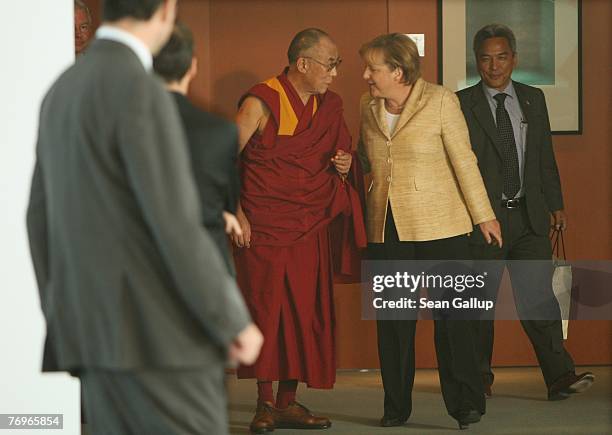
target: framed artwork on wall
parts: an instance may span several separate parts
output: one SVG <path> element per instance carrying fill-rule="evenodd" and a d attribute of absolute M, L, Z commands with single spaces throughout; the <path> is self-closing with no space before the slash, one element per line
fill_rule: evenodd
<path fill-rule="evenodd" d="M 546 97 L 553 134 L 582 134 L 581 37 L 581 0 L 438 0 L 439 14 L 439 83 L 455 91 L 473 85 L 480 80 L 477 70 L 472 45 L 474 35 L 482 26 L 493 23 L 505 24 L 513 30 L 517 41 L 518 64 L 513 73 L 513 79 L 542 89 Z"/>

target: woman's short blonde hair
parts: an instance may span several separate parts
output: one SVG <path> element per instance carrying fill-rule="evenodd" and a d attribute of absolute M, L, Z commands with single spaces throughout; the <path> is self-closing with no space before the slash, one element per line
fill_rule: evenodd
<path fill-rule="evenodd" d="M 401 33 L 390 33 L 381 35 L 366 43 L 360 48 L 359 53 L 364 60 L 370 60 L 373 53 L 381 53 L 385 63 L 392 71 L 399 67 L 403 72 L 403 82 L 410 85 L 414 83 L 420 76 L 420 60 L 418 50 L 414 41 L 406 35 Z"/>

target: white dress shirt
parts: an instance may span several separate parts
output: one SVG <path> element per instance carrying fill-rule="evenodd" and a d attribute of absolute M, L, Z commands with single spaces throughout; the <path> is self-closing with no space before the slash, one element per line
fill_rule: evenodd
<path fill-rule="evenodd" d="M 96 32 L 96 39 L 104 39 L 118 42 L 127 46 L 136 54 L 146 71 L 152 71 L 153 60 L 151 52 L 149 49 L 141 40 L 130 33 L 116 27 L 107 25 L 102 25 Z"/>

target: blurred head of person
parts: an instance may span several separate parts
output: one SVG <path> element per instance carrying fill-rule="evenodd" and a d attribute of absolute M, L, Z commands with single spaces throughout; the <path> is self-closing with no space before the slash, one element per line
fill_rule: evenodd
<path fill-rule="evenodd" d="M 194 55 L 194 44 L 192 32 L 184 23 L 177 22 L 168 41 L 154 59 L 153 65 L 155 71 L 165 82 L 168 89 L 186 95 L 190 83 L 197 74 L 197 61 Z"/>
<path fill-rule="evenodd" d="M 173 31 L 176 15 L 177 0 L 103 0 L 103 16 L 104 24 L 114 26 L 129 32 L 144 42 L 148 47 L 153 55 L 157 54 L 167 41 Z"/>
<path fill-rule="evenodd" d="M 89 44 L 93 32 L 92 23 L 92 17 L 88 6 L 81 0 L 74 0 L 74 26 L 75 48 L 75 55 L 77 56 L 83 53 Z"/>

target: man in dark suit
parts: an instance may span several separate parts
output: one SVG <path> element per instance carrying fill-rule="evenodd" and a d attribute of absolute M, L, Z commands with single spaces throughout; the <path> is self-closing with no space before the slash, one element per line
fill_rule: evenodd
<path fill-rule="evenodd" d="M 238 290 L 207 232 L 201 227 L 201 215 L 184 136 L 175 105 L 161 83 L 150 74 L 153 55 L 165 44 L 174 26 L 176 0 L 104 0 L 104 22 L 86 56 L 81 57 L 53 85 L 42 103 L 34 174 L 27 217 L 31 251 L 48 330 L 43 371 L 68 371 L 80 377 L 90 432 L 94 434 L 130 434 L 227 433 L 224 381 L 224 365 L 228 357 L 239 362 L 254 362 L 261 345 L 261 335 L 252 322 Z"/>
<path fill-rule="evenodd" d="M 188 27 L 178 22 L 168 42 L 154 59 L 154 70 L 163 78 L 177 105 L 186 132 L 192 163 L 192 167 L 202 206 L 202 222 L 212 237 L 223 256 L 229 271 L 235 274 L 229 251 L 226 233 L 241 234 L 241 228 L 235 216 L 239 195 L 239 178 L 236 164 L 238 152 L 238 134 L 235 124 L 196 108 L 186 97 L 191 82 L 197 74 L 197 61 L 193 54 L 193 36 Z"/>
<path fill-rule="evenodd" d="M 473 257 L 478 260 L 551 260 L 552 254 L 548 235 L 551 215 L 556 229 L 565 230 L 567 223 L 564 211 L 560 180 L 552 147 L 551 133 L 545 99 L 541 90 L 511 80 L 512 72 L 517 63 L 516 42 L 512 30 L 503 25 L 491 24 L 480 29 L 475 36 L 473 47 L 481 82 L 458 93 L 469 130 L 472 145 L 491 203 L 501 225 L 504 242 L 503 248 L 487 244 L 477 230 L 471 235 L 471 249 Z M 507 265 L 513 286 L 518 314 L 535 351 L 547 386 L 549 400 L 560 400 L 590 387 L 595 378 L 590 372 L 575 375 L 573 359 L 564 348 L 559 307 L 552 290 L 552 265 L 547 261 L 509 261 Z M 493 380 L 493 374 L 490 367 L 493 348 L 493 320 L 483 320 L 479 325 L 481 359 L 480 364 L 488 396 Z M 487 262 L 489 297 L 496 299 L 505 261 Z"/>

